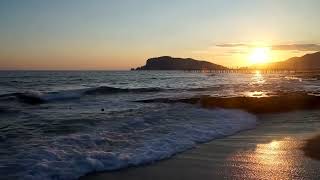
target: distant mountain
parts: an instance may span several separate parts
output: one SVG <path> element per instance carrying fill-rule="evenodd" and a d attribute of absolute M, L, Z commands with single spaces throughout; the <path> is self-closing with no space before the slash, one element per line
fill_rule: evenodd
<path fill-rule="evenodd" d="M 320 69 L 320 52 L 318 52 L 311 54 L 307 54 L 301 57 L 294 57 L 289 59 L 285 61 L 273 63 L 267 65 L 267 68 L 276 69 L 286 69 L 305 70 L 311 70 Z"/>
<path fill-rule="evenodd" d="M 151 58 L 147 60 L 146 65 L 141 67 L 139 67 L 135 70 L 216 70 L 229 69 L 225 67 L 217 64 L 216 64 L 206 61 L 202 61 L 189 58 L 176 58 L 168 56 L 163 56 L 161 57 Z"/>

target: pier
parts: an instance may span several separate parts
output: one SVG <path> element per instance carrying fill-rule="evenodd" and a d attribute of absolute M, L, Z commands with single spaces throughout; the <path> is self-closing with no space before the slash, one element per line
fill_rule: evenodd
<path fill-rule="evenodd" d="M 246 69 L 240 68 L 242 69 L 219 69 L 209 70 L 205 69 L 199 70 L 201 69 L 188 70 L 184 70 L 184 72 L 203 73 L 248 73 L 248 74 L 252 73 L 256 73 L 258 72 L 264 74 L 268 74 L 287 73 L 319 73 L 320 75 L 320 69 L 308 70 L 302 70 L 284 69 L 248 69 L 250 68 Z"/>

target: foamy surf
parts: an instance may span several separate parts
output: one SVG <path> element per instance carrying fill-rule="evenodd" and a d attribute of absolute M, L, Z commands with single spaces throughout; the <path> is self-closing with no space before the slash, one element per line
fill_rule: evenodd
<path fill-rule="evenodd" d="M 243 130 L 254 128 L 256 124 L 256 120 L 255 116 L 239 110 L 227 110 L 221 109 L 211 110 L 203 109 L 187 105 L 179 105 L 163 106 L 149 110 L 139 116 L 128 118 L 117 119 L 111 123 L 107 121 L 97 127 L 84 132 L 61 136 L 47 137 L 43 137 L 29 142 L 20 146 L 15 156 L 8 156 L 8 159 L 1 159 L 0 163 L 7 167 L 20 167 L 13 173 L 8 175 L 8 177 L 17 177 L 25 179 L 75 179 L 90 172 L 114 170 L 130 166 L 134 166 L 149 163 L 163 159 L 168 158 L 177 153 L 182 152 L 193 147 L 198 143 L 206 142 L 214 139 L 232 135 Z"/>
<path fill-rule="evenodd" d="M 105 86 L 101 86 L 97 87 L 85 88 L 81 89 L 65 90 L 53 92 L 49 92 L 29 91 L 14 93 L 12 93 L 0 95 L 0 100 L 8 100 L 8 98 L 13 97 L 17 99 L 19 101 L 28 104 L 32 104 L 32 105 L 36 104 L 47 103 L 53 101 L 60 101 L 67 100 L 78 99 L 84 96 L 95 95 L 109 95 L 119 93 L 140 93 L 157 92 L 164 91 L 164 89 L 158 88 L 121 88 Z"/>

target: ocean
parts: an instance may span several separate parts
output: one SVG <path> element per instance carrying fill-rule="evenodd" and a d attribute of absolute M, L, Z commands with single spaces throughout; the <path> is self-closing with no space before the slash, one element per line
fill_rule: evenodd
<path fill-rule="evenodd" d="M 320 92 L 320 77 L 312 74 L 281 73 L 271 74 L 263 74 L 258 71 L 253 73 L 242 74 L 230 73 L 198 73 L 178 71 L 0 71 L 0 179 L 76 179 L 88 173 L 99 171 L 110 171 L 132 166 L 152 163 L 159 160 L 166 159 L 192 148 L 198 144 L 230 136 L 242 131 L 256 128 L 259 123 L 258 116 L 242 109 L 204 108 L 196 103 L 192 104 L 179 102 L 175 103 L 156 102 L 144 103 L 143 100 L 163 99 L 172 100 L 211 96 L 219 98 L 234 97 L 267 97 L 282 94 L 304 93 L 314 96 L 318 96 Z"/>

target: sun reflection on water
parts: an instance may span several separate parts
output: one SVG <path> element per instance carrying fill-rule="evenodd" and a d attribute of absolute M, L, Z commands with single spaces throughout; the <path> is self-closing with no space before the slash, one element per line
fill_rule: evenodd
<path fill-rule="evenodd" d="M 267 93 L 266 92 L 258 91 L 255 91 L 251 92 L 247 92 L 245 95 L 249 97 L 267 97 Z"/>
<path fill-rule="evenodd" d="M 265 84 L 266 80 L 265 79 L 259 70 L 257 70 L 253 75 L 249 84 L 249 86 L 252 90 L 243 94 L 246 96 L 251 97 L 266 97 L 267 95 L 267 93 L 261 90 L 261 87 Z"/>
<path fill-rule="evenodd" d="M 261 85 L 265 83 L 266 82 L 265 79 L 262 74 L 258 69 L 256 72 L 255 70 L 255 74 L 254 72 L 252 79 L 251 77 L 252 83 L 250 84 L 257 85 Z"/>

